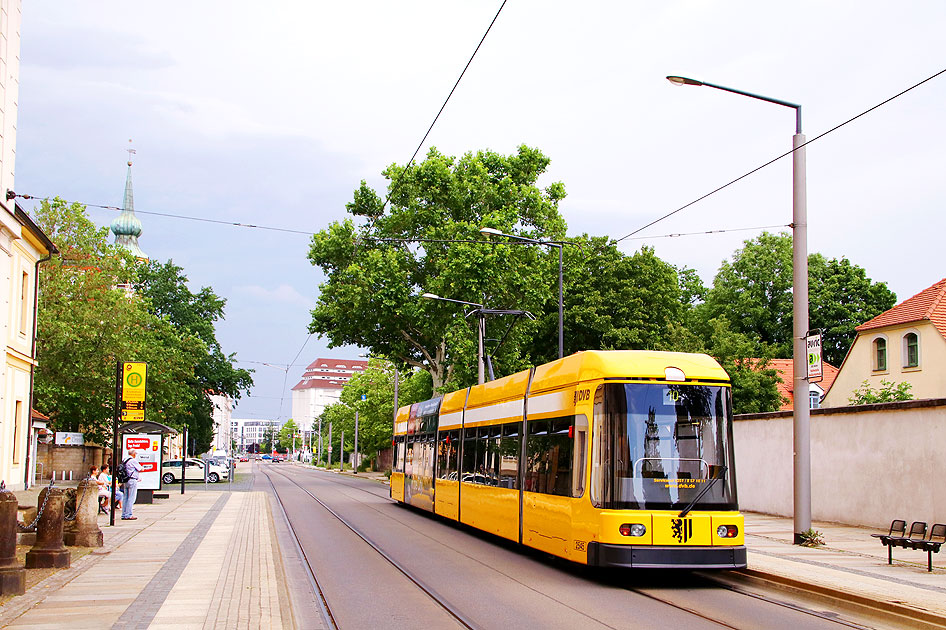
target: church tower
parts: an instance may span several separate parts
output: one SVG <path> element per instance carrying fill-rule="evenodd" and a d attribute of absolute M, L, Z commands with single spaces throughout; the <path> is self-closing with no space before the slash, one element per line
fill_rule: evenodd
<path fill-rule="evenodd" d="M 128 148 L 129 158 L 127 164 L 128 168 L 126 178 L 123 205 L 123 209 L 119 215 L 111 224 L 111 230 L 115 236 L 115 243 L 130 251 L 138 260 L 147 261 L 149 257 L 139 248 L 138 239 L 142 232 L 142 224 L 135 214 L 133 197 L 131 168 L 132 164 L 131 156 L 135 153 L 134 149 Z"/>

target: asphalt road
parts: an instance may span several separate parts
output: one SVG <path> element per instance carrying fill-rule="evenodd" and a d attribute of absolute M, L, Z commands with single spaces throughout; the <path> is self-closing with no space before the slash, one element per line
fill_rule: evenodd
<path fill-rule="evenodd" d="M 777 596 L 760 597 L 734 591 L 687 572 L 643 572 L 601 571 L 561 561 L 390 502 L 387 485 L 291 465 L 264 465 L 257 467 L 256 488 L 268 477 L 281 500 L 338 628 L 407 627 L 447 628 L 464 626 L 305 492 L 311 492 L 467 619 L 472 627 L 488 629 L 531 628 L 757 628 L 786 629 L 852 627 L 828 612 L 805 608 Z M 302 626 L 320 627 L 322 620 L 302 620 Z"/>

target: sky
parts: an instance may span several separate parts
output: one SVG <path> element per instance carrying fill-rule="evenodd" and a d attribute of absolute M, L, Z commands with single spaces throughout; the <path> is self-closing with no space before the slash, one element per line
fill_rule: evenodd
<path fill-rule="evenodd" d="M 255 387 L 234 409 L 235 418 L 289 418 L 292 388 L 316 357 L 357 358 L 362 348 L 334 348 L 306 331 L 323 276 L 307 261 L 308 235 L 146 215 L 155 212 L 313 232 L 345 217 L 345 206 L 362 179 L 379 191 L 387 185 L 380 171 L 410 158 L 503 1 L 499 0 L 317 1 L 133 3 L 102 0 L 92 4 L 31 0 L 22 7 L 15 192 L 120 207 L 129 145 L 135 148 L 133 174 L 136 209 L 144 228 L 138 244 L 151 258 L 181 265 L 194 291 L 207 285 L 227 300 L 226 317 L 216 328 L 222 348 L 254 371 Z M 946 68 L 942 37 L 946 23 L 946 3 L 936 0 L 762 3 L 750 1 L 583 2 L 508 0 L 424 146 L 452 155 L 483 149 L 512 154 L 521 143 L 540 148 L 552 161 L 539 185 L 562 181 L 569 196 L 559 205 L 570 233 L 622 237 L 791 149 L 795 110 L 704 87 L 674 87 L 664 77 L 682 75 L 803 105 L 803 130 L 809 140 Z M 946 165 L 945 73 L 807 146 L 808 251 L 848 258 L 904 300 L 946 276 L 939 258 Z M 792 223 L 792 163 L 786 158 L 620 243 L 627 254 L 647 245 L 667 262 L 695 269 L 708 285 L 722 262 L 765 227 Z M 89 217 L 108 226 L 117 213 L 90 207 Z"/>

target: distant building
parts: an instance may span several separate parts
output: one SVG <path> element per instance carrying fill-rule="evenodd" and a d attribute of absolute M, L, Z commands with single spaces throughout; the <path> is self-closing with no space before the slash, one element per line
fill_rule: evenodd
<path fill-rule="evenodd" d="M 231 435 L 236 445 L 236 452 L 246 452 L 250 451 L 252 446 L 261 444 L 272 430 L 278 431 L 283 424 L 277 420 L 261 419 L 231 419 Z"/>
<path fill-rule="evenodd" d="M 21 208 L 15 207 L 14 217 L 19 227 L 16 238 L 10 238 L 4 230 L 0 230 L 0 261 L 10 264 L 9 274 L 2 278 L 2 300 L 0 304 L 0 319 L 3 323 L 3 335 L 5 352 L 0 383 L 0 478 L 10 490 L 22 490 L 32 485 L 33 476 L 30 471 L 35 470 L 36 452 L 32 426 L 32 393 L 31 389 L 36 361 L 36 319 L 37 285 L 40 260 L 58 251 L 49 239 Z"/>
<path fill-rule="evenodd" d="M 856 328 L 857 335 L 842 364 L 837 378 L 825 397 L 823 407 L 838 407 L 850 405 L 849 398 L 866 381 L 873 390 L 880 389 L 882 380 L 892 383 L 908 382 L 912 385 L 911 394 L 917 399 L 946 397 L 946 283 L 944 279 Z"/>
<path fill-rule="evenodd" d="M 777 388 L 784 400 L 780 407 L 781 411 L 793 411 L 794 399 L 794 364 L 793 359 L 769 359 L 769 368 L 775 369 L 782 382 L 777 384 Z M 838 373 L 839 369 L 823 361 L 823 379 L 819 382 L 809 382 L 809 408 L 818 408 L 822 406 L 822 401 L 826 391 L 831 387 Z"/>
<path fill-rule="evenodd" d="M 126 249 L 136 258 L 143 261 L 148 261 L 148 256 L 141 249 L 138 243 L 138 238 L 142 232 L 142 224 L 135 214 L 131 172 L 132 162 L 130 158 L 135 150 L 129 148 L 129 157 L 123 201 L 123 208 L 120 214 L 112 222 L 110 228 L 115 236 L 115 244 L 121 246 Z"/>
<path fill-rule="evenodd" d="M 326 407 L 338 401 L 344 386 L 354 374 L 363 372 L 369 363 L 365 360 L 318 358 L 308 366 L 301 379 L 292 389 L 292 417 L 297 426 L 304 431 L 310 431 L 314 422 L 322 413 Z"/>
<path fill-rule="evenodd" d="M 30 470 L 35 464 L 35 453 L 31 447 L 31 384 L 35 362 L 35 303 L 39 259 L 57 250 L 47 237 L 7 195 L 15 194 L 14 179 L 18 104 L 21 0 L 8 0 L 0 3 L 0 121 L 0 337 L 4 351 L 4 358 L 0 363 L 0 478 L 10 490 L 21 490 L 31 484 Z"/>

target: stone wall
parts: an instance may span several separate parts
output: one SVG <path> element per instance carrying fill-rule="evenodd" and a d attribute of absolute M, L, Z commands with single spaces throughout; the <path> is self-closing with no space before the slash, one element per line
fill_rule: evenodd
<path fill-rule="evenodd" d="M 37 480 L 49 480 L 54 470 L 57 480 L 62 480 L 64 471 L 67 479 L 70 471 L 74 480 L 83 479 L 88 473 L 89 467 L 93 465 L 100 467 L 111 454 L 111 449 L 98 446 L 85 445 L 81 446 L 69 446 L 49 444 L 38 444 L 37 463 L 42 465 L 37 467 Z"/>
<path fill-rule="evenodd" d="M 812 519 L 884 528 L 895 518 L 946 523 L 946 484 L 941 483 L 946 466 L 946 398 L 914 401 L 812 410 L 810 428 Z M 793 421 L 791 412 L 735 416 L 734 441 L 739 505 L 741 509 L 785 516 L 793 515 Z"/>

